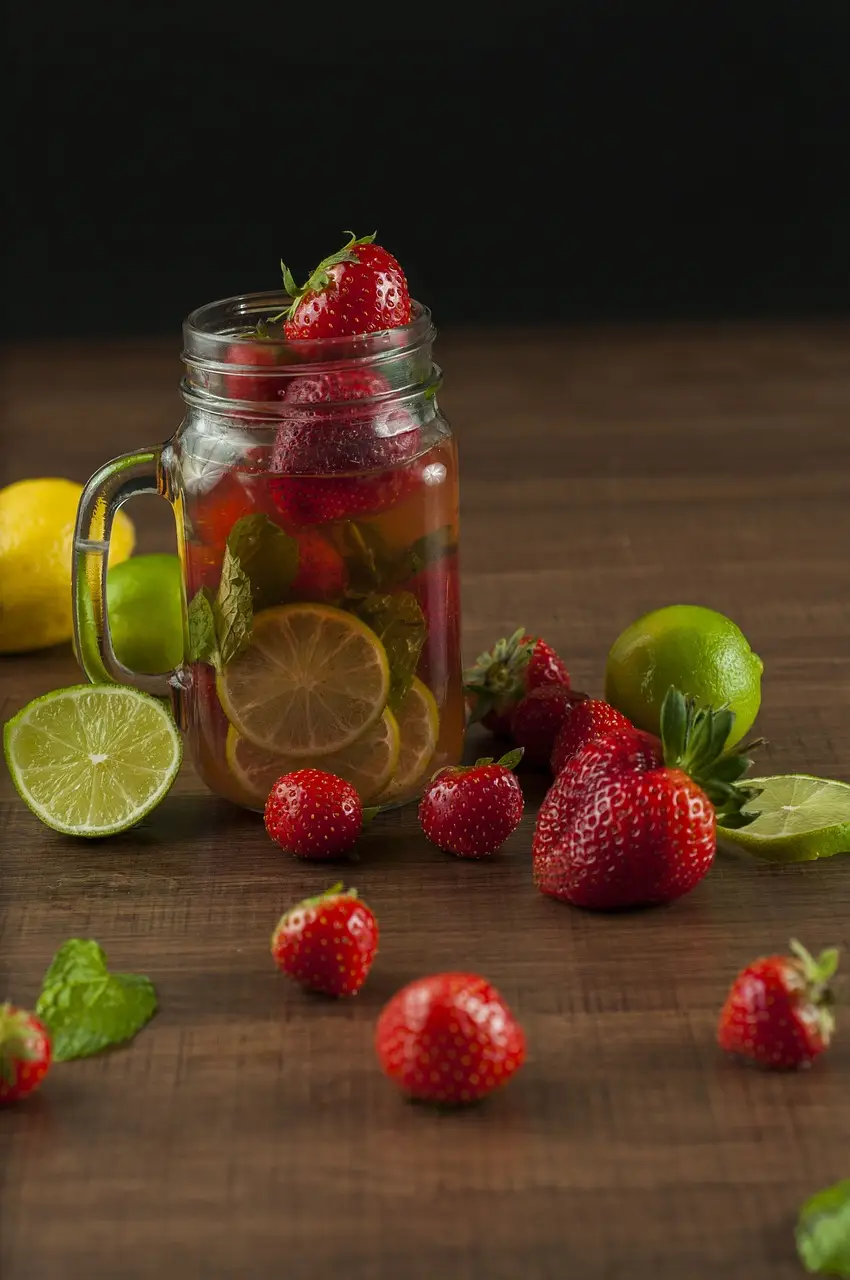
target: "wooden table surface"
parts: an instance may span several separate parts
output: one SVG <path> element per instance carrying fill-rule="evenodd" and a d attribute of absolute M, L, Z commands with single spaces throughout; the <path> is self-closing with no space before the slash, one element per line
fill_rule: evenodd
<path fill-rule="evenodd" d="M 275 972 L 267 938 L 282 908 L 328 882 L 328 870 L 282 857 L 258 822 L 207 795 L 187 764 L 171 796 L 138 832 L 90 845 L 48 832 L 19 803 L 4 773 L 0 814 L 0 993 L 29 1006 L 55 947 L 73 934 L 98 938 L 115 966 L 151 975 L 162 1009 L 130 1049 L 57 1067 L 36 1099 L 0 1114 L 0 1270 L 5 1280 L 134 1280 L 151 1277 L 313 1280 L 597 1280 L 789 1280 L 802 1274 L 791 1237 L 798 1204 L 812 1191 L 850 1174 L 850 1007 L 831 1052 L 806 1074 L 766 1076 L 723 1060 L 713 1041 L 718 1010 L 736 968 L 798 934 L 811 948 L 850 944 L 850 856 L 802 866 L 762 866 L 725 853 L 693 894 L 667 908 L 603 917 L 544 900 L 530 884 L 529 842 L 543 783 L 530 778 L 522 827 L 492 862 L 463 863 L 428 847 L 409 808 L 377 822 L 350 874 L 380 917 L 383 949 L 359 998 L 339 1005 L 310 998 Z M 735 617 L 765 661 L 762 772 L 800 771 L 850 778 L 850 327 L 833 327 L 456 336 L 440 343 L 445 405 L 461 439 L 465 656 L 520 624 L 547 635 L 568 659 L 576 684 L 599 694 L 606 650 L 621 628 L 646 609 L 675 601 L 703 602 Z M 105 458 L 169 434 L 178 421 L 176 342 L 14 352 L 7 358 L 2 481 L 43 473 L 85 478 Z M 376 1016 L 389 995 L 415 976 L 449 968 L 478 969 L 502 989 L 528 1031 L 530 1061 L 511 1087 L 476 1109 L 446 1115 L 404 1102 L 378 1071 L 371 1047 Z M 32 697 L 79 678 L 68 646 L 0 662 L 3 719 Z M 151 498 L 134 509 L 142 551 L 169 547 L 168 508 Z M 850 1006 L 847 973 L 837 995 Z"/>

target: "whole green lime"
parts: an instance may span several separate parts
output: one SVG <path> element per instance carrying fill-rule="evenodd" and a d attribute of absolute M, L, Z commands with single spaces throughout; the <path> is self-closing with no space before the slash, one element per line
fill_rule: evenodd
<path fill-rule="evenodd" d="M 180 559 L 174 554 L 149 554 L 135 557 L 111 568 L 107 576 L 107 607 L 114 650 L 119 660 L 131 670 L 149 674 L 167 671 L 181 664 L 183 656 L 183 630 L 182 577 Z"/>
<path fill-rule="evenodd" d="M 733 745 L 745 736 L 755 721 L 760 706 L 763 665 L 736 624 L 715 610 L 693 605 L 672 605 L 646 614 L 626 628 L 612 646 L 606 668 L 606 699 L 641 729 L 658 735 L 661 704 L 671 686 L 695 698 L 700 706 L 727 707 L 736 715 L 727 745 Z"/>

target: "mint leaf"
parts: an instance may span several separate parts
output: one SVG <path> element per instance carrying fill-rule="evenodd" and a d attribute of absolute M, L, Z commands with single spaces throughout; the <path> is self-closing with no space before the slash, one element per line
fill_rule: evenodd
<path fill-rule="evenodd" d="M 90 1055 L 130 1039 L 150 1020 L 158 1007 L 154 985 L 143 975 L 111 973 L 107 966 L 105 954 L 95 940 L 69 939 L 58 951 L 45 975 L 35 1011 L 50 1031 L 54 1060 L 61 1061 Z"/>
<path fill-rule="evenodd" d="M 454 548 L 455 538 L 452 526 L 447 525 L 428 533 L 400 552 L 391 550 L 382 535 L 370 525 L 347 520 L 339 529 L 340 551 L 346 561 L 351 589 L 356 592 L 383 590 L 402 585 L 424 569 L 450 553 Z"/>
<path fill-rule="evenodd" d="M 409 547 L 405 554 L 407 572 L 406 577 L 413 576 L 451 553 L 455 546 L 455 533 L 453 527 L 448 524 L 422 536 Z"/>
<path fill-rule="evenodd" d="M 187 661 L 192 662 L 205 662 L 216 666 L 218 661 L 218 654 L 212 598 L 207 588 L 201 587 L 188 605 L 188 631 L 189 643 Z"/>
<path fill-rule="evenodd" d="M 213 611 L 220 662 L 224 666 L 238 655 L 249 642 L 252 628 L 253 612 L 251 584 L 239 561 L 228 544 L 225 551 L 218 593 L 213 606 Z"/>
<path fill-rule="evenodd" d="M 850 1280 L 850 1179 L 840 1182 L 816 1194 L 803 1204 L 796 1229 L 796 1243 L 800 1257 L 808 1272 L 829 1276 L 835 1276 Z"/>
<path fill-rule="evenodd" d="M 254 513 L 243 517 L 235 522 L 227 539 L 227 547 L 240 565 L 250 582 L 253 606 L 257 611 L 285 602 L 289 588 L 297 575 L 299 560 L 298 543 L 264 513 Z"/>
<path fill-rule="evenodd" d="M 410 689 L 426 637 L 426 621 L 416 598 L 409 592 L 400 592 L 390 595 L 371 593 L 355 604 L 354 613 L 379 636 L 386 649 L 390 668 L 390 690 L 388 703 L 391 710 L 398 711 Z"/>

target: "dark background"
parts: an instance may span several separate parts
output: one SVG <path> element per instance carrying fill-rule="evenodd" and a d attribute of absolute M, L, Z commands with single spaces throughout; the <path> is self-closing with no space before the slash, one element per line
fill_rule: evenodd
<path fill-rule="evenodd" d="M 850 193 L 848 186 L 850 7 L 845 0 L 766 4 L 590 0 L 574 3 L 373 0 L 368 7 L 322 2 L 248 5 L 218 0 L 148 0 L 143 5 L 35 2 L 7 8 L 6 77 L 15 123 L 7 131 L 6 328 L 16 335 L 175 331 L 186 310 L 210 298 L 278 284 L 277 260 L 284 255 L 299 277 L 342 242 L 342 228 L 378 232 L 407 268 L 414 292 L 445 322 L 582 320 L 700 316 L 807 315 L 850 311 Z"/>

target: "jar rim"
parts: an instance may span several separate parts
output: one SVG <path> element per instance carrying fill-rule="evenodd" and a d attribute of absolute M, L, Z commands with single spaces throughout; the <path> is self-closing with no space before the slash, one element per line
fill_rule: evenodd
<path fill-rule="evenodd" d="M 190 312 L 183 323 L 184 363 L 220 363 L 232 370 L 248 369 L 255 374 L 263 372 L 260 366 L 238 363 L 227 358 L 229 346 L 240 341 L 252 341 L 251 329 L 287 308 L 292 300 L 284 291 L 274 290 L 236 295 L 204 304 Z M 411 298 L 411 321 L 406 325 L 363 334 L 291 340 L 272 334 L 261 339 L 263 345 L 290 354 L 285 363 L 289 369 L 319 364 L 379 359 L 384 353 L 398 354 L 434 340 L 435 332 L 430 309 Z"/>

